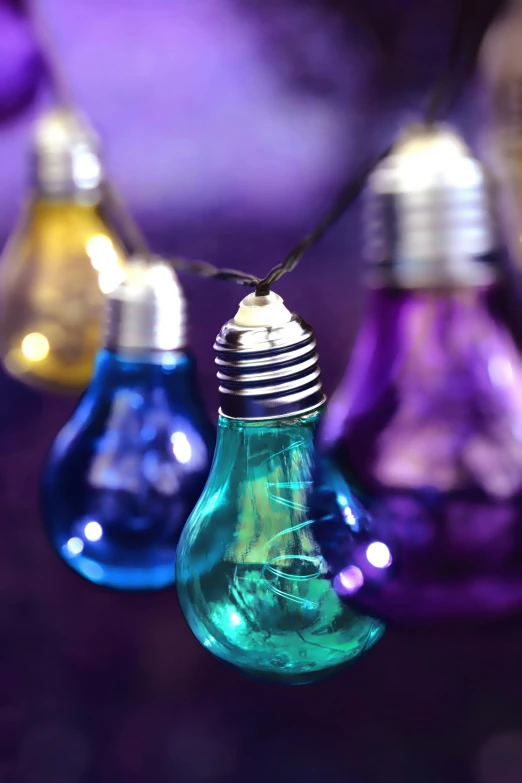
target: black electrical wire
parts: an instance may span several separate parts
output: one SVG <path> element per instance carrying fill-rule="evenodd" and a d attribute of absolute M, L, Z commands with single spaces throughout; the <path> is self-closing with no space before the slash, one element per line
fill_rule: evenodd
<path fill-rule="evenodd" d="M 444 71 L 431 92 L 423 119 L 425 124 L 431 125 L 440 117 L 446 115 L 475 66 L 481 42 L 494 14 L 490 3 L 483 3 L 482 7 L 477 7 L 477 0 L 462 0 L 457 16 Z M 341 192 L 331 208 L 312 231 L 293 247 L 282 263 L 275 266 L 257 286 L 256 291 L 258 295 L 267 294 L 271 285 L 296 267 L 307 251 L 321 239 L 328 230 L 348 209 L 360 194 L 370 173 L 390 152 L 392 145 L 354 177 Z"/>
<path fill-rule="evenodd" d="M 126 203 L 112 182 L 105 180 L 103 190 L 103 202 L 107 212 L 109 221 L 115 219 L 119 235 L 122 237 L 125 246 L 134 254 L 140 256 L 145 260 L 151 260 L 153 255 L 141 230 L 129 211 Z M 239 284 L 254 287 L 260 282 L 256 276 L 236 270 L 216 267 L 208 262 L 178 257 L 169 257 L 168 261 L 176 271 L 193 273 L 198 276 L 226 280 L 232 280 Z"/>
<path fill-rule="evenodd" d="M 272 285 L 284 275 L 294 270 L 308 250 L 320 240 L 328 230 L 347 210 L 360 194 L 370 173 L 380 161 L 387 157 L 390 151 L 391 147 L 383 152 L 377 159 L 364 167 L 362 171 L 345 186 L 331 208 L 323 217 L 312 231 L 295 245 L 281 263 L 273 267 L 264 279 L 259 281 L 256 287 L 256 294 L 260 296 L 268 293 Z"/>

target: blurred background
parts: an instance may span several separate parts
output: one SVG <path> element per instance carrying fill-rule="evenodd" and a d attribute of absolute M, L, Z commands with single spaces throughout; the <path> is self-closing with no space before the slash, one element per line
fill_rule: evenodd
<path fill-rule="evenodd" d="M 262 781 L 311 783 L 337 777 L 356 783 L 520 783 L 522 779 L 522 626 L 514 624 L 485 629 L 401 633 L 392 629 L 366 658 L 331 681 L 303 688 L 286 689 L 250 681 L 210 657 L 195 641 L 180 613 L 174 589 L 147 595 L 119 594 L 90 585 L 61 564 L 45 539 L 38 513 L 38 475 L 51 442 L 76 405 L 74 398 L 41 393 L 0 375 L 0 506 L 3 512 L 0 557 L 0 783 L 240 783 Z M 107 168 L 155 252 L 184 255 L 264 275 L 311 227 L 362 160 L 379 155 L 405 121 L 417 115 L 445 63 L 456 15 L 454 0 L 190 0 L 102 0 L 41 0 L 40 6 L 77 101 L 103 139 Z M 287 305 L 313 325 L 318 339 L 325 390 L 330 394 L 341 379 L 364 307 L 359 204 L 355 206 L 277 287 Z M 3 246 L 17 218 L 28 177 L 27 156 L 34 119 L 47 101 L 40 51 L 23 0 L 0 0 L 0 239 Z M 222 324 L 233 315 L 245 291 L 232 284 L 186 276 L 182 279 L 190 303 L 190 337 L 209 414 L 216 416 L 218 394 L 211 346 Z M 482 108 L 480 89 L 470 81 L 456 105 L 452 117 L 472 147 L 477 146 Z M 503 5 L 493 0 L 476 0 L 477 14 L 491 18 Z"/>

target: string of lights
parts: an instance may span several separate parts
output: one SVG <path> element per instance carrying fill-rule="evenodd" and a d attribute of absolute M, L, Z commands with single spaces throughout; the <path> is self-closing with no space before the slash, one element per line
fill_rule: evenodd
<path fill-rule="evenodd" d="M 311 231 L 294 245 L 282 261 L 276 265 L 263 278 L 241 270 L 218 267 L 206 261 L 190 259 L 178 256 L 170 257 L 168 261 L 176 271 L 219 280 L 233 281 L 237 284 L 255 288 L 257 295 L 266 295 L 274 283 L 295 269 L 306 254 L 348 210 L 361 193 L 369 175 L 380 161 L 387 157 L 391 149 L 391 144 L 383 152 L 362 166 L 343 188 L 333 203 Z M 462 0 L 456 19 L 445 67 L 429 96 L 423 118 L 424 124 L 431 124 L 447 114 L 474 68 L 481 41 L 493 15 L 492 7 L 477 9 L 473 0 Z M 31 21 L 42 55 L 48 81 L 58 104 L 70 106 L 72 102 L 70 89 L 61 67 L 51 38 L 32 1 L 28 6 Z M 106 206 L 110 215 L 118 222 L 123 239 L 132 252 L 144 258 L 152 258 L 154 254 L 132 215 L 125 201 L 118 192 L 113 182 L 106 180 L 104 188 Z"/>

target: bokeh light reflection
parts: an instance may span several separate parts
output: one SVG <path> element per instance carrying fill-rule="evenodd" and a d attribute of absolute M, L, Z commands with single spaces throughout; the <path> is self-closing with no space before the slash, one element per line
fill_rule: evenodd
<path fill-rule="evenodd" d="M 376 541 L 367 546 L 366 555 L 367 559 L 370 564 L 377 568 L 388 568 L 392 563 L 392 557 L 388 546 L 382 542 Z"/>
<path fill-rule="evenodd" d="M 48 339 L 42 334 L 34 332 L 26 335 L 23 339 L 21 345 L 22 352 L 28 361 L 35 362 L 44 360 L 49 355 L 50 345 Z"/>
<path fill-rule="evenodd" d="M 82 540 L 78 537 L 71 537 L 65 546 L 66 551 L 64 554 L 71 556 L 75 556 L 79 554 L 83 551 L 84 545 Z"/>
<path fill-rule="evenodd" d="M 513 731 L 494 735 L 488 739 L 480 749 L 475 760 L 473 780 L 477 783 L 519 783 L 522 779 L 522 734 Z"/>
<path fill-rule="evenodd" d="M 192 448 L 189 440 L 184 432 L 176 431 L 171 435 L 171 440 L 173 447 L 173 452 L 178 462 L 185 464 L 190 463 L 192 456 Z"/>
<path fill-rule="evenodd" d="M 96 521 L 90 521 L 85 525 L 84 532 L 85 537 L 91 542 L 95 542 L 101 539 L 103 532 L 101 525 Z"/>
<path fill-rule="evenodd" d="M 357 592 L 364 585 L 364 577 L 362 571 L 356 566 L 349 566 L 340 573 L 337 578 L 335 587 L 338 593 L 347 595 L 351 595 Z"/>

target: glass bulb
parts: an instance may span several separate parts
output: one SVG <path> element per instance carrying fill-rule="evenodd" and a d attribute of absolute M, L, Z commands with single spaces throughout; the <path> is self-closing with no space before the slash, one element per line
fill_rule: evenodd
<path fill-rule="evenodd" d="M 211 472 L 204 491 L 183 531 L 177 554 L 177 589 L 182 609 L 195 636 L 214 655 L 254 676 L 291 684 L 313 682 L 347 664 L 373 645 L 384 632 L 381 622 L 360 615 L 343 603 L 332 588 L 328 570 L 315 537 L 315 523 L 310 513 L 315 454 L 314 433 L 321 413 L 320 409 L 312 413 L 261 420 L 219 417 L 217 448 Z"/>
<path fill-rule="evenodd" d="M 98 356 L 94 376 L 76 411 L 54 442 L 44 473 L 42 491 L 42 510 L 45 526 L 53 547 L 67 564 L 92 582 L 121 589 L 150 589 L 163 587 L 174 582 L 175 549 L 182 527 L 202 491 L 209 470 L 214 444 L 214 431 L 204 411 L 196 385 L 194 362 L 190 356 L 180 351 L 151 352 L 134 359 L 103 349 Z"/>
<path fill-rule="evenodd" d="M 522 68 L 522 51 L 520 45 L 522 30 L 522 3 L 518 0 L 512 0 L 501 14 L 496 17 L 484 36 L 479 55 L 479 62 L 486 112 L 481 141 L 481 152 L 495 178 L 496 198 L 500 205 L 499 216 L 505 243 L 509 251 L 509 264 L 505 265 L 510 277 L 510 293 L 516 304 L 516 310 L 520 310 L 522 298 Z M 518 316 L 514 321 L 518 339 L 522 342 L 522 325 Z"/>
<path fill-rule="evenodd" d="M 103 220 L 98 205 L 37 197 L 29 206 L 28 210 L 4 251 L 0 269 L 0 347 L 6 368 L 11 375 L 35 385 L 63 391 L 84 389 L 91 376 L 94 360 L 99 345 L 104 294 L 115 288 L 123 278 L 124 249 Z"/>
<path fill-rule="evenodd" d="M 371 293 L 366 319 L 359 335 L 347 373 L 326 414 L 322 440 L 337 482 L 337 511 L 325 505 L 322 511 L 342 518 L 347 490 L 342 478 L 358 490 L 358 497 L 368 508 L 362 539 L 348 541 L 336 549 L 332 541 L 327 559 L 334 572 L 342 577 L 343 568 L 351 588 L 342 594 L 357 608 L 404 624 L 491 618 L 522 609 L 522 361 L 498 307 L 499 290 L 493 285 L 458 290 L 381 288 Z M 353 580 L 353 566 L 362 570 L 363 580 Z"/>

